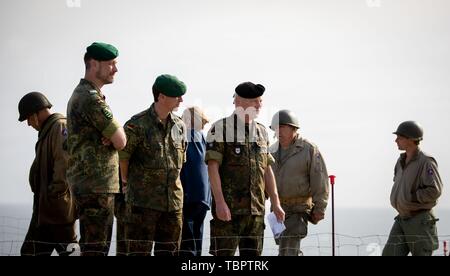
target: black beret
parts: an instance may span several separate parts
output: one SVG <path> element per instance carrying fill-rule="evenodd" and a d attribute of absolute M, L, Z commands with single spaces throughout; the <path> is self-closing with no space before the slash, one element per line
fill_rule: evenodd
<path fill-rule="evenodd" d="M 236 94 L 243 98 L 252 99 L 259 97 L 263 95 L 265 91 L 265 87 L 263 85 L 259 84 L 255 84 L 251 82 L 246 82 L 239 84 L 235 89 Z"/>

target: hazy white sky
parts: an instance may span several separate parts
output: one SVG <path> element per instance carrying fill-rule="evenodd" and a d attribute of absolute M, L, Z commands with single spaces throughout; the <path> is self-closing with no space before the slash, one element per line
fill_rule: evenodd
<path fill-rule="evenodd" d="M 165 73 L 175 74 L 188 85 L 188 91 L 182 109 L 192 104 L 201 105 L 214 122 L 232 111 L 232 96 L 236 85 L 244 81 L 260 83 L 266 87 L 263 112 L 258 120 L 267 125 L 274 113 L 280 109 L 291 109 L 299 116 L 303 136 L 317 144 L 324 155 L 329 172 L 336 175 L 336 206 L 359 207 L 388 207 L 394 166 L 399 154 L 392 133 L 403 120 L 418 120 L 425 128 L 425 139 L 421 147 L 437 159 L 445 187 L 439 208 L 450 208 L 450 194 L 446 185 L 450 175 L 450 153 L 448 144 L 450 109 L 450 0 L 311 0 L 307 1 L 295 0 L 153 0 L 149 1 L 89 0 L 1 0 L 0 5 L 0 94 L 2 131 L 0 136 L 1 164 L 0 203 L 29 203 L 33 200 L 28 184 L 28 171 L 33 159 L 37 132 L 18 121 L 17 103 L 25 93 L 38 90 L 46 94 L 54 106 L 53 111 L 65 113 L 67 101 L 84 72 L 83 57 L 86 46 L 95 41 L 107 42 L 119 47 L 120 55 L 115 83 L 103 88 L 116 118 L 122 123 L 152 103 L 151 87 L 156 76 Z"/>

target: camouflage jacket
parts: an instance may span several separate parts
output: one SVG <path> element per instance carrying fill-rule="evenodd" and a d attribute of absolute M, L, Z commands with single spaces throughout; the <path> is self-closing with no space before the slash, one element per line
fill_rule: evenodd
<path fill-rule="evenodd" d="M 112 113 L 101 92 L 96 86 L 83 78 L 75 89 L 68 103 L 67 112 L 68 138 L 68 149 L 69 155 L 67 175 L 68 180 L 73 190 L 77 194 L 102 193 L 117 193 L 119 190 L 118 175 L 118 151 L 112 146 L 105 146 L 102 142 L 102 137 L 110 138 L 120 126 L 113 118 Z"/>
<path fill-rule="evenodd" d="M 223 195 L 232 215 L 264 215 L 265 207 L 265 181 L 264 177 L 266 168 L 275 161 L 268 151 L 269 142 L 266 128 L 262 125 L 256 122 L 249 124 L 244 124 L 234 113 L 232 116 L 220 120 L 213 124 L 208 134 L 207 141 L 207 150 L 205 161 L 214 160 L 218 161 L 220 165 L 219 170 Z M 216 208 L 213 201 L 213 209 Z"/>
<path fill-rule="evenodd" d="M 183 207 L 183 190 L 180 178 L 180 173 L 182 166 L 186 159 L 186 128 L 182 120 L 178 117 L 171 113 L 167 119 L 167 124 L 165 127 L 156 114 L 154 103 L 150 108 L 134 116 L 126 123 L 124 127 L 127 138 L 127 145 L 119 154 L 121 160 L 129 160 L 126 201 L 132 206 L 136 206 L 166 212 L 178 210 Z"/>

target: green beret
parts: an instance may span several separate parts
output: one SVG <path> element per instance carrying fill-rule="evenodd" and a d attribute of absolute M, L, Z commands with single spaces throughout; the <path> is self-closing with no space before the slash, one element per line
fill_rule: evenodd
<path fill-rule="evenodd" d="M 179 97 L 185 94 L 186 92 L 186 85 L 176 77 L 171 75 L 165 74 L 166 75 L 162 75 L 158 76 L 153 85 L 153 89 L 158 91 L 163 94 L 170 97 Z"/>
<path fill-rule="evenodd" d="M 118 49 L 116 48 L 112 45 L 104 43 L 98 42 L 94 42 L 93 44 L 86 48 L 88 54 L 95 60 L 102 61 L 106 61 L 114 59 L 119 55 Z"/>

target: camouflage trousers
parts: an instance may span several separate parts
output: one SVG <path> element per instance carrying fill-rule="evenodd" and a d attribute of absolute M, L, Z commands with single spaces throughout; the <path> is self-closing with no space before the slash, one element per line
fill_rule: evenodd
<path fill-rule="evenodd" d="M 37 210 L 34 210 L 32 216 L 28 231 L 20 251 L 22 256 L 50 256 L 54 249 L 61 256 L 65 256 L 70 255 L 71 251 L 68 250 L 69 244 L 77 244 L 77 237 L 75 231 L 75 223 L 63 225 L 38 225 L 38 221 Z"/>
<path fill-rule="evenodd" d="M 246 215 L 232 215 L 232 221 L 225 222 L 214 218 L 210 221 L 211 241 L 210 250 L 210 254 L 216 256 L 234 256 L 237 248 L 239 247 L 239 256 L 258 256 L 262 255 L 264 230 L 265 227 L 264 222 L 264 216 Z"/>
<path fill-rule="evenodd" d="M 307 236 L 308 228 L 308 215 L 305 213 L 295 213 L 291 214 L 287 214 L 284 222 L 286 229 L 281 233 L 280 237 L 275 239 L 276 244 L 279 245 L 279 256 L 298 256 L 303 254 L 300 248 L 301 239 Z"/>
<path fill-rule="evenodd" d="M 114 212 L 116 219 L 116 256 L 127 256 L 128 252 L 126 241 L 126 218 L 127 216 L 125 199 L 123 194 L 120 193 L 115 195 Z"/>
<path fill-rule="evenodd" d="M 126 231 L 128 252 L 130 256 L 150 256 L 152 251 L 153 244 L 154 242 L 154 256 L 177 256 L 180 247 L 182 228 L 182 209 L 171 212 L 163 212 L 135 206 L 127 206 L 128 212 Z"/>
<path fill-rule="evenodd" d="M 438 220 L 431 211 L 424 211 L 411 218 L 402 218 L 398 216 L 396 217 L 387 242 L 383 250 L 383 256 L 406 256 L 410 253 L 414 256 L 431 256 L 434 250 L 438 249 L 438 239 L 436 226 L 436 222 Z"/>
<path fill-rule="evenodd" d="M 114 215 L 114 194 L 75 194 L 75 198 L 79 213 L 80 234 L 81 236 L 80 240 L 81 256 L 107 256 L 110 248 Z"/>

